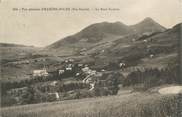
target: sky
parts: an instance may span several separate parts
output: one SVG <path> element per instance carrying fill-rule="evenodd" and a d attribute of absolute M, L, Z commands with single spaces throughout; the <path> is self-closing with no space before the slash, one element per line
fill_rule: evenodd
<path fill-rule="evenodd" d="M 170 28 L 175 25 L 182 22 L 182 0 L 50 0 L 0 0 L 0 42 L 9 43 L 14 43 L 18 44 L 31 45 L 42 47 L 46 46 L 52 43 L 65 37 L 76 33 L 86 27 L 92 24 L 105 21 L 110 22 L 114 22 L 119 21 L 124 23 L 128 25 L 132 25 L 137 23 L 141 21 L 146 17 L 150 17 L 159 23 L 167 28 Z M 56 8 L 60 10 L 56 10 L 42 11 L 41 8 Z M 62 10 L 59 8 L 70 8 L 70 10 Z M 77 9 L 81 8 L 82 10 L 73 10 L 73 8 Z M 106 10 L 99 10 L 104 7 Z M 108 10 L 109 8 L 116 10 Z M 88 9 L 84 11 L 83 9 Z M 33 9 L 35 10 L 28 10 Z"/>

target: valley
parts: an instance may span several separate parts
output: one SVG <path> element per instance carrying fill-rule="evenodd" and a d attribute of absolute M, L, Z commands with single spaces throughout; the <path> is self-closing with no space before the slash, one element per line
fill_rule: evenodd
<path fill-rule="evenodd" d="M 1 70 L 2 104 L 3 107 L 2 112 L 4 117 L 19 116 L 25 117 L 34 116 L 44 117 L 48 116 L 77 117 L 89 116 L 90 117 L 104 117 L 124 115 L 126 117 L 130 117 L 136 115 L 136 117 L 144 117 L 148 114 L 153 113 L 150 117 L 157 116 L 166 116 L 177 117 L 174 115 L 167 115 L 174 110 L 170 107 L 178 103 L 181 94 L 171 95 L 163 95 L 156 91 L 151 93 L 152 88 L 161 87 L 167 85 L 181 85 L 179 73 L 179 51 L 180 28 L 181 24 L 178 24 L 170 29 L 167 29 L 159 24 L 151 18 L 145 18 L 144 20 L 134 25 L 129 26 L 121 22 L 117 22 L 111 23 L 107 22 L 95 23 L 74 34 L 59 40 L 45 47 L 39 47 L 11 44 L 0 43 L 1 59 Z M 168 109 L 164 104 L 166 104 L 171 108 Z M 156 115 L 152 112 L 157 112 Z M 169 101 L 170 103 L 165 103 Z"/>

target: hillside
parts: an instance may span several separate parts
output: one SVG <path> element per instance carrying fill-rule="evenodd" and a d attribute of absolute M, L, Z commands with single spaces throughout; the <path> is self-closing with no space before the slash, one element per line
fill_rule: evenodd
<path fill-rule="evenodd" d="M 108 23 L 110 22 L 104 22 L 93 24 L 85 28 L 79 32 L 75 34 L 64 38 L 59 40 L 45 48 L 48 50 L 53 52 L 52 53 L 59 51 L 60 54 L 64 55 L 68 55 L 79 54 L 83 52 L 81 51 L 89 50 L 90 48 L 94 48 L 98 46 L 99 45 L 104 45 L 106 42 L 108 46 L 114 42 L 112 41 L 114 41 L 120 38 L 124 38 L 128 36 L 129 35 L 140 36 L 143 34 L 151 34 L 157 32 L 162 32 L 167 29 L 162 26 L 150 18 L 147 18 L 135 25 L 129 26 L 124 24 L 120 22 Z M 124 44 L 125 43 L 132 40 L 126 40 L 122 43 Z"/>
<path fill-rule="evenodd" d="M 1 63 L 3 67 L 2 73 L 3 79 L 20 79 L 29 78 L 31 73 L 33 69 L 41 69 L 44 65 L 51 66 L 50 69 L 54 66 L 58 66 L 64 59 L 69 58 L 74 58 L 81 63 L 88 64 L 94 69 L 100 70 L 102 69 L 113 70 L 117 70 L 119 62 L 125 62 L 128 68 L 133 67 L 159 68 L 163 68 L 167 66 L 169 62 L 176 61 L 178 55 L 177 52 L 179 45 L 178 41 L 180 32 L 180 28 L 179 24 L 170 29 L 168 29 L 162 32 L 156 32 L 149 35 L 132 33 L 134 32 L 127 26 L 119 22 L 111 23 L 106 22 L 94 24 L 84 29 L 78 33 L 72 36 L 63 39 L 43 49 L 42 48 L 28 47 L 23 46 L 19 47 L 7 47 L 5 43 L 1 49 Z M 14 62 L 28 61 L 29 61 L 29 64 L 22 64 L 14 65 L 13 61 Z M 102 34 L 104 35 L 102 39 L 94 33 Z M 99 39 L 100 41 L 95 41 L 89 42 L 93 39 Z M 113 32 L 117 29 L 121 31 Z M 12 73 L 12 68 L 15 73 Z M 39 61 L 41 59 L 46 61 Z M 146 19 L 150 21 L 152 19 Z M 132 72 L 130 70 L 126 72 Z M 146 22 L 145 18 L 144 22 Z M 108 27 L 112 27 L 111 29 Z M 151 58 L 150 56 L 154 56 Z M 34 62 L 38 61 L 40 62 Z"/>
<path fill-rule="evenodd" d="M 22 106 L 2 108 L 2 116 L 7 117 L 30 117 L 34 116 L 39 117 L 82 117 L 88 116 L 91 117 L 118 117 L 122 116 L 127 117 L 165 117 L 169 116 L 174 117 L 180 117 L 181 115 L 180 111 L 179 106 L 182 102 L 180 100 L 181 96 L 179 95 L 161 95 L 157 93 L 151 93 L 153 94 L 145 93 L 130 93 L 126 94 L 120 94 L 122 95 L 103 97 L 86 99 L 74 100 L 56 102 L 50 103 L 38 104 Z"/>
<path fill-rule="evenodd" d="M 180 24 L 178 24 L 171 29 L 165 30 L 167 31 L 157 33 L 153 33 L 150 35 L 141 35 L 143 36 L 132 34 L 134 35 L 129 35 L 115 40 L 111 42 L 107 42 L 93 47 L 85 51 L 85 55 L 88 55 L 94 59 L 95 63 L 95 67 L 106 69 L 109 64 L 112 63 L 119 64 L 119 62 L 123 62 L 127 63 L 127 66 L 138 66 L 150 68 L 151 67 L 157 68 L 161 68 L 166 67 L 166 66 L 170 61 L 174 61 L 177 59 L 178 53 L 179 42 L 180 28 L 178 28 Z"/>
<path fill-rule="evenodd" d="M 166 28 L 162 26 L 158 23 L 156 22 L 151 18 L 145 18 L 145 19 L 137 24 L 130 26 L 138 33 L 150 33 L 148 34 L 152 33 L 157 32 L 162 32 L 166 30 Z"/>

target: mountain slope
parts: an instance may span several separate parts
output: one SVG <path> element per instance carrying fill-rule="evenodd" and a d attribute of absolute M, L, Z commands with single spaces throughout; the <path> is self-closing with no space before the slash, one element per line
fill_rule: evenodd
<path fill-rule="evenodd" d="M 128 40 L 132 40 L 133 36 L 116 40 L 113 42 L 112 46 L 111 46 L 107 48 L 103 48 L 101 49 L 105 51 L 102 53 L 94 52 L 93 50 L 92 55 L 95 55 L 96 60 L 97 64 L 105 64 L 114 63 L 118 64 L 119 62 L 123 62 L 127 63 L 128 66 L 134 66 L 141 65 L 147 67 L 153 67 L 151 66 L 158 67 L 165 67 L 169 62 L 174 61 L 177 59 L 179 47 L 180 31 L 180 23 L 172 28 L 160 33 L 151 34 L 151 35 L 144 38 L 139 37 L 133 43 L 132 41 L 125 43 L 123 43 L 125 39 Z M 149 56 L 153 56 L 152 58 Z"/>
<path fill-rule="evenodd" d="M 74 54 L 79 52 L 79 51 L 95 47 L 104 43 L 110 42 L 111 43 L 116 40 L 120 38 L 124 38 L 125 36 L 132 35 L 141 35 L 147 33 L 151 34 L 155 32 L 162 32 L 166 30 L 165 28 L 150 18 L 146 18 L 141 22 L 135 25 L 129 26 L 126 25 L 120 22 L 108 23 L 110 22 L 105 22 L 93 24 L 85 28 L 79 32 L 75 34 L 64 38 L 46 47 L 46 49 L 50 50 L 54 50 L 61 53 L 66 54 L 64 53 Z"/>
<path fill-rule="evenodd" d="M 101 22 L 103 23 L 99 23 L 93 24 L 87 27 L 74 35 L 70 36 L 69 36 L 58 41 L 54 43 L 49 46 L 48 47 L 48 48 L 53 49 L 59 48 L 61 46 L 67 46 L 75 44 L 80 47 L 81 46 L 82 43 L 84 47 L 85 45 L 85 43 L 92 45 L 101 41 L 102 41 L 108 37 L 117 36 L 125 35 L 130 33 L 134 30 L 129 27 L 130 26 L 124 25 L 124 24 L 120 22 L 111 23 L 105 22 Z M 88 45 L 85 46 L 88 47 Z M 112 41 L 112 38 L 111 39 Z"/>
<path fill-rule="evenodd" d="M 156 32 L 162 32 L 166 30 L 166 28 L 162 26 L 152 19 L 150 18 L 145 18 L 145 19 L 137 24 L 130 26 L 138 33 L 149 33 L 150 34 Z"/>

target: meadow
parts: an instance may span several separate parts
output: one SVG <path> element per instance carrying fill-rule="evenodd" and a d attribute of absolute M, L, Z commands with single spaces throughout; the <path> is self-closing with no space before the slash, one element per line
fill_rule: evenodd
<path fill-rule="evenodd" d="M 57 102 L 47 103 L 37 104 L 27 105 L 21 106 L 7 107 L 1 109 L 2 113 L 2 117 L 181 117 L 182 115 L 181 109 L 182 101 L 182 96 L 181 94 L 173 95 L 162 95 L 156 92 L 151 93 L 147 92 L 136 92 L 130 93 L 132 92 L 123 93 L 119 92 L 119 94 L 115 96 L 113 96 L 89 98 L 74 100 L 61 101 Z"/>

